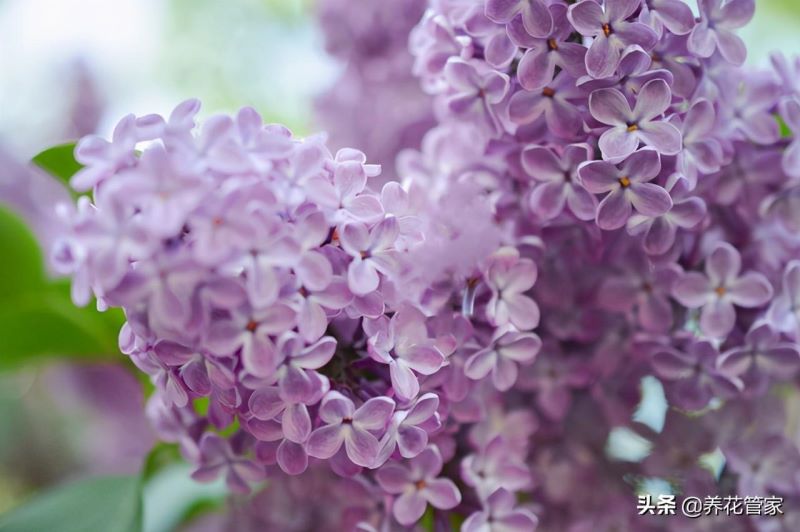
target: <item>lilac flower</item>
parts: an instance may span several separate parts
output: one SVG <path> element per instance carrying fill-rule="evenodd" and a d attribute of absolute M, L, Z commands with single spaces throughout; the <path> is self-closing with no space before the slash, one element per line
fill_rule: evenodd
<path fill-rule="evenodd" d="M 572 101 L 583 97 L 584 91 L 576 86 L 574 78 L 565 71 L 558 74 L 552 82 L 540 91 L 518 91 L 510 98 L 508 111 L 510 119 L 517 124 L 528 124 L 538 119 L 543 115 L 549 129 L 559 138 L 572 139 L 577 133 L 584 122 L 579 109 Z"/>
<path fill-rule="evenodd" d="M 635 98 L 645 84 L 656 79 L 661 79 L 671 87 L 675 79 L 670 70 L 653 68 L 653 58 L 639 46 L 634 46 L 626 49 L 622 54 L 616 74 L 611 77 L 603 79 L 595 79 L 590 76 L 584 76 L 578 79 L 578 85 L 590 93 L 597 89 L 612 88 L 618 88 L 631 100 Z"/>
<path fill-rule="evenodd" d="M 330 361 L 334 354 L 337 343 L 333 337 L 324 337 L 313 344 L 306 346 L 300 337 L 292 333 L 286 333 L 281 337 L 277 347 L 282 364 L 275 373 L 281 397 L 288 402 L 295 402 L 315 403 L 314 397 L 320 395 L 319 377 L 314 370 L 320 369 Z"/>
<path fill-rule="evenodd" d="M 392 506 L 392 513 L 399 524 L 407 526 L 414 524 L 422 517 L 428 504 L 438 509 L 447 510 L 454 508 L 461 502 L 461 494 L 453 481 L 445 477 L 436 477 L 441 473 L 443 462 L 441 454 L 436 446 L 430 446 L 416 457 L 409 460 L 407 468 L 397 463 L 387 464 L 378 470 L 376 477 L 379 484 L 389 494 L 398 495 Z"/>
<path fill-rule="evenodd" d="M 772 298 L 773 290 L 768 280 L 761 273 L 749 272 L 741 275 L 741 258 L 739 252 L 728 243 L 720 243 L 710 253 L 705 262 L 705 274 L 697 272 L 686 272 L 674 285 L 673 296 L 682 304 L 688 308 L 702 308 L 700 319 L 700 327 L 705 335 L 716 338 L 725 338 L 734 327 L 736 315 L 734 305 L 746 308 L 752 308 L 764 305 Z"/>
<path fill-rule="evenodd" d="M 520 19 L 526 31 L 533 37 L 544 38 L 552 32 L 553 24 L 553 18 L 545 0 L 487 0 L 485 10 L 486 17 L 494 22 L 503 23 L 510 23 L 516 18 Z"/>
<path fill-rule="evenodd" d="M 772 325 L 779 331 L 787 334 L 791 336 L 797 341 L 800 337 L 800 261 L 792 261 L 786 267 L 783 277 L 782 291 L 774 300 L 767 314 L 767 318 Z"/>
<path fill-rule="evenodd" d="M 620 167 L 606 161 L 593 161 L 582 164 L 578 171 L 582 182 L 587 191 L 598 194 L 608 193 L 599 204 L 596 214 L 596 220 L 599 227 L 605 230 L 615 230 L 625 225 L 634 209 L 642 215 L 653 217 L 663 215 L 672 208 L 672 200 L 668 192 L 658 185 L 649 182 L 659 174 L 661 167 L 660 157 L 654 149 L 645 148 L 634 153 L 622 163 Z"/>
<path fill-rule="evenodd" d="M 664 265 L 652 267 L 640 258 L 625 256 L 625 262 L 627 267 L 620 276 L 607 278 L 600 287 L 597 297 L 599 306 L 612 310 L 634 314 L 637 322 L 643 329 L 656 332 L 669 330 L 673 323 L 673 314 L 669 298 L 674 282 L 681 272 L 676 265 Z"/>
<path fill-rule="evenodd" d="M 398 410 L 394 413 L 390 425 L 381 441 L 381 449 L 377 462 L 385 462 L 397 448 L 402 458 L 413 458 L 421 453 L 426 448 L 429 438 L 427 427 L 432 426 L 438 429 L 439 423 L 436 411 L 439 406 L 439 397 L 432 393 L 426 393 L 413 402 L 411 406 L 404 410 Z"/>
<path fill-rule="evenodd" d="M 698 60 L 687 48 L 688 36 L 665 35 L 651 52 L 652 62 L 651 68 L 664 68 L 673 74 L 673 82 L 670 86 L 674 95 L 689 99 L 694 93 L 698 83 L 696 71 L 693 67 L 698 67 Z"/>
<path fill-rule="evenodd" d="M 467 377 L 476 380 L 482 379 L 491 373 L 494 386 L 500 391 L 505 391 L 511 388 L 517 380 L 518 369 L 517 364 L 532 364 L 541 346 L 541 339 L 535 333 L 499 332 L 489 346 L 477 352 L 470 357 L 465 364 L 464 371 Z"/>
<path fill-rule="evenodd" d="M 468 517 L 461 527 L 464 532 L 524 532 L 535 530 L 538 524 L 538 519 L 533 513 L 524 508 L 515 508 L 516 501 L 512 493 L 504 489 L 500 488 L 489 496 L 485 504 L 485 509 L 474 513 Z"/>
<path fill-rule="evenodd" d="M 113 175 L 121 169 L 133 166 L 136 160 L 134 149 L 138 140 L 136 124 L 136 118 L 132 115 L 127 115 L 117 125 L 114 130 L 111 143 L 97 136 L 86 136 L 78 144 L 75 151 L 76 160 L 86 166 L 72 177 L 71 184 L 76 190 L 81 192 L 89 190 Z"/>
<path fill-rule="evenodd" d="M 737 485 L 739 493 L 750 494 L 762 494 L 795 490 L 796 481 L 796 472 L 800 464 L 796 446 L 781 435 L 761 433 L 748 441 L 734 443 L 725 449 L 725 455 L 730 464 L 731 469 L 739 475 Z"/>
<path fill-rule="evenodd" d="M 326 309 L 336 312 L 343 309 L 352 303 L 354 296 L 349 290 L 347 281 L 342 278 L 334 278 L 324 289 L 317 291 L 300 287 L 298 294 L 300 309 L 298 313 L 298 331 L 306 341 L 316 341 L 324 334 L 328 321 Z"/>
<path fill-rule="evenodd" d="M 584 144 L 573 144 L 565 147 L 562 156 L 558 157 L 552 150 L 539 146 L 528 146 L 523 151 L 521 157 L 522 166 L 527 174 L 540 183 L 533 188 L 529 202 L 531 210 L 545 220 L 551 220 L 561 214 L 565 206 L 580 220 L 590 220 L 594 218 L 597 204 L 595 197 L 588 193 L 581 185 L 577 170 L 579 165 L 591 158 L 590 146 Z"/>
<path fill-rule="evenodd" d="M 333 212 L 332 219 L 337 222 L 343 222 L 353 219 L 369 223 L 373 223 L 380 220 L 383 216 L 383 208 L 378 198 L 372 195 L 362 193 L 366 187 L 368 176 L 367 169 L 375 176 L 374 169 L 369 169 L 366 163 L 366 157 L 363 153 L 352 150 L 341 150 L 336 156 L 337 165 L 333 173 L 332 182 L 323 176 L 312 177 L 308 182 L 311 199 L 324 209 L 328 209 Z"/>
<path fill-rule="evenodd" d="M 253 375 L 261 377 L 273 375 L 280 361 L 274 342 L 270 336 L 286 330 L 294 324 L 296 318 L 292 309 L 285 305 L 276 305 L 262 310 L 249 313 L 237 312 L 231 319 L 217 321 L 209 328 L 206 343 L 210 350 L 218 356 L 231 356 L 240 348 L 245 369 Z"/>
<path fill-rule="evenodd" d="M 731 77 L 728 82 L 720 87 L 721 94 L 724 99 L 720 107 L 726 114 L 727 127 L 738 132 L 753 143 L 763 145 L 769 145 L 777 142 L 780 136 L 779 125 L 773 113 L 773 109 L 779 98 L 781 89 L 772 78 L 757 76 L 752 78 L 744 79 L 736 77 Z"/>
<path fill-rule="evenodd" d="M 641 143 L 654 148 L 664 155 L 677 155 L 681 150 L 682 144 L 681 133 L 675 126 L 665 121 L 655 120 L 669 108 L 671 101 L 671 94 L 667 83 L 656 78 L 643 86 L 632 111 L 626 97 L 616 89 L 601 89 L 593 92 L 589 99 L 589 106 L 593 117 L 602 123 L 611 126 L 600 136 L 599 145 L 605 159 L 618 161 L 627 157 L 635 151 Z"/>
<path fill-rule="evenodd" d="M 203 437 L 199 444 L 201 465 L 192 474 L 192 478 L 201 481 L 210 481 L 225 473 L 226 482 L 230 489 L 242 493 L 250 493 L 249 481 L 261 480 L 264 475 L 264 471 L 250 460 L 238 457 L 232 451 L 227 441 L 215 434 L 207 433 Z"/>
<path fill-rule="evenodd" d="M 424 315 L 414 307 L 405 307 L 398 310 L 389 321 L 384 317 L 378 320 L 364 324 L 365 331 L 369 336 L 369 353 L 375 360 L 389 365 L 392 387 L 399 396 L 407 400 L 415 399 L 419 392 L 419 382 L 415 372 L 425 375 L 432 375 L 445 364 L 445 359 L 435 340 L 429 337 Z"/>
<path fill-rule="evenodd" d="M 355 295 L 366 295 L 376 290 L 380 281 L 380 274 L 389 274 L 396 268 L 392 246 L 399 234 L 399 226 L 395 217 L 388 217 L 370 229 L 362 223 L 347 223 L 341 230 L 340 239 L 342 248 L 354 259 L 348 267 L 348 286 Z"/>
<path fill-rule="evenodd" d="M 684 349 L 667 348 L 654 353 L 651 360 L 656 375 L 669 383 L 667 393 L 671 404 L 689 410 L 699 410 L 707 406 L 713 397 L 730 398 L 735 397 L 743 387 L 741 381 L 735 377 L 728 376 L 723 369 L 718 369 L 719 353 L 708 341 L 698 341 Z"/>
<path fill-rule="evenodd" d="M 213 357 L 205 355 L 197 350 L 168 341 L 160 341 L 153 348 L 153 355 L 160 367 L 152 368 L 156 382 L 161 381 L 161 385 L 166 387 L 165 396 L 178 406 L 186 406 L 189 398 L 188 391 L 203 397 L 210 395 L 213 387 L 224 389 L 232 388 L 235 381 L 233 373 L 222 363 Z M 142 359 L 134 357 L 134 363 Z"/>
<path fill-rule="evenodd" d="M 684 148 L 678 155 L 677 167 L 682 174 L 689 181 L 692 189 L 696 185 L 699 174 L 707 175 L 719 170 L 723 162 L 723 154 L 722 145 L 711 135 L 715 128 L 716 117 L 713 105 L 709 100 L 700 99 L 694 103 L 678 126 L 682 135 Z"/>
<path fill-rule="evenodd" d="M 587 71 L 593 78 L 606 78 L 611 76 L 617 68 L 623 48 L 632 45 L 638 45 L 647 50 L 652 49 L 659 38 L 653 29 L 642 23 L 627 21 L 640 6 L 642 0 L 607 0 L 603 7 L 593 0 L 583 0 L 569 7 L 568 18 L 578 32 L 587 37 L 594 37 L 585 59 Z"/>
<path fill-rule="evenodd" d="M 710 57 L 717 48 L 725 60 L 735 65 L 742 65 L 746 58 L 746 48 L 743 42 L 733 31 L 744 26 L 752 19 L 755 9 L 755 0 L 699 0 L 698 4 L 701 12 L 700 22 L 692 30 L 688 43 L 691 51 L 701 57 Z"/>
<path fill-rule="evenodd" d="M 450 111 L 458 115 L 464 115 L 475 114 L 492 126 L 498 127 L 496 113 L 494 106 L 498 104 L 505 98 L 509 88 L 509 78 L 504 74 L 493 72 L 481 72 L 471 63 L 458 59 L 450 59 L 445 67 L 444 73 L 448 81 L 455 90 L 454 94 L 448 98 L 447 104 Z"/>
<path fill-rule="evenodd" d="M 795 97 L 787 99 L 781 103 L 780 109 L 782 117 L 793 133 L 794 138 L 789 146 L 784 153 L 782 162 L 784 172 L 791 177 L 796 178 L 800 178 L 800 99 Z"/>
<path fill-rule="evenodd" d="M 690 7 L 681 0 L 645 0 L 645 4 L 654 18 L 671 32 L 677 35 L 684 35 L 691 32 L 695 24 L 694 17 Z"/>
<path fill-rule="evenodd" d="M 379 451 L 379 440 L 372 432 L 383 432 L 395 408 L 395 402 L 386 397 L 376 397 L 367 401 L 357 409 L 350 399 L 335 391 L 331 391 L 322 399 L 319 415 L 325 424 L 312 432 L 306 444 L 306 450 L 310 456 L 323 459 L 332 458 L 344 444 L 348 458 L 356 465 L 370 468 L 377 467 L 374 463 Z"/>
<path fill-rule="evenodd" d="M 705 202 L 699 197 L 691 195 L 690 190 L 691 186 L 688 180 L 678 176 L 674 176 L 669 179 L 665 188 L 672 198 L 673 206 L 669 211 L 659 216 L 654 217 L 641 214 L 635 214 L 630 217 L 627 223 L 627 230 L 630 235 L 643 235 L 643 243 L 645 251 L 652 255 L 660 255 L 666 253 L 675 243 L 677 235 L 679 229 L 689 230 L 697 227 L 707 214 L 707 207 Z"/>
<path fill-rule="evenodd" d="M 734 348 L 724 353 L 719 364 L 720 370 L 728 374 L 741 378 L 750 393 L 759 394 L 764 393 L 772 379 L 790 379 L 800 367 L 800 352 L 795 344 L 780 341 L 779 335 L 766 323 L 757 323 L 748 332 L 745 338 L 745 345 Z"/>
<path fill-rule="evenodd" d="M 499 327 L 510 324 L 522 331 L 533 329 L 538 325 L 540 315 L 538 307 L 534 300 L 524 295 L 536 282 L 537 272 L 535 263 L 529 259 L 521 258 L 516 250 L 511 248 L 505 248 L 492 255 L 484 273 L 484 277 L 492 292 L 492 296 L 487 308 L 487 317 L 495 325 Z"/>
<path fill-rule="evenodd" d="M 529 469 L 519 457 L 510 452 L 502 436 L 498 436 L 477 453 L 466 456 L 461 463 L 461 477 L 467 485 L 475 487 L 481 497 L 486 498 L 497 490 L 501 488 L 511 491 L 516 491 L 530 485 L 531 477 Z"/>
<path fill-rule="evenodd" d="M 543 88 L 552 82 L 556 67 L 566 71 L 573 77 L 580 77 L 586 73 L 584 62 L 586 48 L 579 44 L 567 41 L 573 31 L 567 19 L 567 7 L 560 4 L 553 4 L 548 7 L 554 23 L 551 33 L 539 38 L 532 37 L 521 23 L 521 19 L 515 19 L 508 26 L 508 35 L 517 46 L 527 49 L 517 67 L 517 77 L 522 87 L 528 90 L 535 90 Z"/>

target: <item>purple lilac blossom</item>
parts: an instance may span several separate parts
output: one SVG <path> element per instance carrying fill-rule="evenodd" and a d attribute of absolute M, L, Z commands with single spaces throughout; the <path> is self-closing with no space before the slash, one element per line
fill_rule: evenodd
<path fill-rule="evenodd" d="M 291 476 L 321 480 L 330 515 L 307 517 L 320 529 L 390 530 L 418 526 L 426 511 L 438 530 L 464 518 L 464 529 L 647 530 L 651 523 L 636 515 L 634 479 L 656 474 L 684 492 L 704 496 L 769 489 L 791 500 L 799 497 L 796 481 L 781 469 L 800 460 L 796 437 L 786 433 L 788 402 L 796 399 L 798 235 L 791 230 L 799 188 L 781 163 L 794 139 L 774 135 L 794 84 L 791 67 L 755 71 L 730 64 L 737 47 L 730 31 L 748 19 L 748 2 L 703 2 L 697 23 L 673 1 L 566 2 L 435 0 L 409 37 L 414 73 L 432 102 L 437 123 L 415 148 L 397 156 L 399 181 L 381 187 L 371 156 L 350 149 L 330 154 L 321 135 L 300 140 L 278 125 L 262 125 L 248 109 L 235 118 L 214 117 L 194 134 L 195 103 L 183 104 L 168 121 L 134 117 L 134 158 L 130 159 L 129 118 L 112 144 L 99 143 L 88 173 L 95 196 L 67 215 L 72 232 L 57 253 L 60 265 L 73 273 L 79 302 L 93 292 L 102 305 L 123 306 L 129 319 L 120 345 L 157 384 L 148 409 L 162 438 L 176 442 L 203 477 L 224 473 L 236 489 L 253 485 L 239 480 L 272 476 L 277 486 L 292 485 Z M 663 428 L 645 427 L 639 416 L 647 377 L 661 381 L 669 407 Z M 640 434 L 652 443 L 647 459 L 622 463 L 606 451 L 618 427 Z M 731 463 L 717 479 L 701 463 L 716 448 Z M 328 492 L 355 486 L 359 495 L 347 501 Z M 153 158 L 164 157 L 180 172 L 159 172 Z M 175 194 L 178 183 L 191 182 L 198 196 Z M 162 360 L 160 341 L 183 346 Z M 158 186 L 132 186 L 129 175 L 154 181 Z M 166 200 L 172 205 L 168 223 L 158 224 Z M 705 38 L 715 46 L 698 53 L 694 45 Z M 117 200 L 136 189 L 133 207 Z M 774 449 L 764 473 L 756 465 Z M 268 484 L 264 497 L 277 497 Z"/>

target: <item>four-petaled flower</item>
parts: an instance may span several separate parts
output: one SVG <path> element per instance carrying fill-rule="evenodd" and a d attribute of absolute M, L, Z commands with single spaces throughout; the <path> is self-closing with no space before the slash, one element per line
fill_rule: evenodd
<path fill-rule="evenodd" d="M 735 347 L 724 353 L 719 364 L 721 370 L 730 375 L 741 378 L 748 392 L 759 395 L 764 393 L 773 379 L 787 380 L 792 378 L 800 367 L 800 352 L 795 344 L 780 341 L 779 335 L 766 323 L 756 323 L 747 334 L 743 346 Z"/>
<path fill-rule="evenodd" d="M 461 528 L 462 532 L 529 532 L 535 530 L 538 525 L 538 518 L 529 510 L 525 508 L 516 508 L 517 503 L 516 498 L 512 493 L 504 489 L 500 488 L 490 495 L 484 504 L 484 509 L 474 513 L 465 520 Z"/>
<path fill-rule="evenodd" d="M 710 57 L 717 48 L 725 60 L 735 65 L 740 65 L 744 63 L 747 54 L 744 42 L 733 31 L 746 25 L 753 17 L 755 10 L 755 0 L 698 0 L 701 15 L 699 23 L 694 27 L 689 37 L 688 46 L 691 51 L 701 57 Z"/>
<path fill-rule="evenodd" d="M 583 0 L 569 7 L 568 17 L 577 31 L 586 37 L 594 37 L 586 56 L 585 61 L 588 74 L 595 78 L 606 78 L 612 76 L 616 70 L 623 50 L 628 46 L 637 45 L 647 50 L 653 49 L 658 40 L 658 36 L 654 30 L 644 23 L 628 21 L 640 6 L 642 0 L 605 0 L 603 7 L 594 0 Z"/>
<path fill-rule="evenodd" d="M 412 525 L 422 517 L 428 504 L 440 510 L 448 510 L 457 506 L 461 501 L 461 494 L 453 481 L 445 477 L 437 477 L 441 472 L 443 464 L 442 457 L 437 447 L 431 446 L 405 464 L 389 463 L 378 470 L 376 477 L 379 484 L 387 493 L 398 496 L 393 502 L 392 513 L 397 521 L 404 526 Z"/>
<path fill-rule="evenodd" d="M 485 8 L 486 17 L 493 22 L 502 23 L 508 23 L 519 18 L 525 29 L 531 36 L 541 38 L 545 37 L 551 33 L 553 28 L 553 21 L 546 0 L 487 0 Z"/>
<path fill-rule="evenodd" d="M 500 330 L 489 346 L 473 354 L 466 362 L 464 369 L 466 376 L 474 380 L 482 379 L 491 373 L 493 385 L 500 391 L 505 391 L 511 388 L 517 380 L 518 370 L 517 364 L 532 364 L 541 347 L 541 340 L 535 333 L 521 333 L 514 331 L 504 332 Z"/>
<path fill-rule="evenodd" d="M 531 146 L 524 149 L 521 156 L 522 166 L 526 173 L 540 183 L 533 187 L 529 201 L 531 210 L 545 220 L 552 220 L 562 213 L 565 206 L 580 220 L 592 220 L 595 216 L 597 201 L 582 185 L 577 171 L 580 164 L 591 159 L 591 147 L 586 144 L 571 144 L 564 148 L 563 153 L 560 157 L 551 150 L 540 146 Z"/>
<path fill-rule="evenodd" d="M 484 273 L 484 277 L 492 292 L 491 300 L 487 306 L 487 317 L 495 326 L 500 327 L 510 324 L 522 331 L 534 329 L 539 323 L 540 315 L 538 306 L 534 300 L 524 294 L 534 286 L 538 275 L 536 265 L 532 260 L 525 258 L 520 258 L 519 253 L 515 248 L 503 248 L 490 257 L 488 265 Z"/>
<path fill-rule="evenodd" d="M 634 209 L 640 214 L 651 217 L 663 215 L 672 208 L 673 202 L 668 192 L 662 187 L 650 182 L 658 175 L 661 169 L 661 164 L 658 152 L 648 147 L 634 153 L 622 163 L 619 167 L 607 161 L 594 161 L 582 164 L 578 172 L 584 187 L 590 192 L 598 194 L 607 193 L 598 206 L 596 214 L 597 225 L 604 230 L 615 230 L 625 225 Z"/>
<path fill-rule="evenodd" d="M 369 468 L 376 467 L 375 460 L 379 451 L 379 441 L 373 433 L 383 431 L 391 418 L 395 405 L 394 401 L 387 397 L 373 397 L 356 409 L 352 400 L 336 391 L 331 391 L 326 394 L 321 403 L 319 415 L 324 424 L 311 433 L 306 444 L 306 450 L 310 456 L 325 459 L 333 457 L 344 444 L 347 457 L 356 465 Z"/>
<path fill-rule="evenodd" d="M 521 59 L 517 68 L 517 78 L 524 89 L 529 90 L 541 89 L 552 82 L 557 67 L 568 72 L 572 76 L 576 78 L 586 74 L 584 62 L 586 48 L 580 44 L 568 40 L 572 33 L 572 29 L 567 19 L 567 7 L 560 4 L 553 4 L 548 6 L 554 22 L 553 30 L 548 34 L 539 38 L 530 36 L 518 18 L 508 25 L 508 35 L 513 43 L 526 50 Z"/>
<path fill-rule="evenodd" d="M 705 261 L 705 275 L 699 272 L 686 272 L 673 286 L 673 295 L 681 304 L 691 309 L 702 307 L 700 318 L 700 330 L 709 337 L 724 338 L 729 334 L 735 325 L 736 313 L 734 305 L 746 308 L 754 308 L 764 305 L 772 298 L 773 289 L 766 277 L 756 272 L 749 272 L 741 275 L 741 258 L 739 252 L 728 243 L 719 243 L 711 252 Z"/>
<path fill-rule="evenodd" d="M 589 106 L 592 116 L 598 121 L 611 127 L 602 133 L 599 144 L 604 159 L 616 161 L 624 159 L 633 153 L 641 143 L 654 148 L 664 155 L 676 155 L 681 151 L 682 145 L 681 132 L 671 123 L 658 119 L 671 105 L 671 94 L 668 84 L 662 79 L 654 79 L 645 84 L 638 95 L 633 110 L 623 92 L 613 88 L 595 90 L 589 97 Z"/>
<path fill-rule="evenodd" d="M 657 376 L 667 382 L 666 392 L 671 404 L 689 410 L 700 410 L 708 405 L 713 397 L 730 398 L 735 397 L 743 387 L 741 381 L 734 376 L 729 376 L 718 368 L 719 353 L 709 341 L 697 341 L 682 349 L 667 347 L 658 350 L 652 355 L 651 363 Z"/>

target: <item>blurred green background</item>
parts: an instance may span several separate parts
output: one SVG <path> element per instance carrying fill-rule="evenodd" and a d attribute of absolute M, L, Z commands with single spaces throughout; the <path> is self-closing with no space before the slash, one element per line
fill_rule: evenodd
<path fill-rule="evenodd" d="M 93 130 L 107 136 L 123 114 L 168 113 L 177 102 L 192 96 L 203 100 L 203 115 L 253 105 L 270 121 L 284 122 L 300 134 L 314 131 L 312 99 L 332 86 L 343 66 L 325 55 L 311 0 L 0 0 L 0 157 L 0 201 L 12 202 L 21 214 L 33 220 L 43 205 L 66 194 L 26 164 L 37 152 Z M 18 218 L 5 208 L 0 211 L 0 451 L 0 514 L 23 504 L 47 487 L 93 475 L 117 475 L 40 502 L 33 509 L 17 512 L 17 525 L 0 520 L 0 530 L 48 530 L 47 515 L 70 512 L 100 498 L 105 514 L 87 513 L 68 529 L 82 531 L 113 516 L 121 531 L 142 525 L 147 532 L 173 530 L 202 511 L 219 506 L 226 495 L 222 484 L 199 485 L 188 479 L 188 467 L 180 463 L 173 447 L 162 445 L 151 451 L 154 441 L 143 415 L 145 398 L 142 383 L 115 347 L 120 314 L 99 315 L 91 309 L 77 311 L 69 305 L 67 284 L 50 278 L 35 239 L 47 242 L 48 222 L 37 223 L 31 233 Z M 741 33 L 750 47 L 749 64 L 767 66 L 770 52 L 800 53 L 800 0 L 759 0 L 755 21 Z M 57 152 L 48 155 L 60 166 Z M 145 513 L 140 517 L 140 493 Z"/>

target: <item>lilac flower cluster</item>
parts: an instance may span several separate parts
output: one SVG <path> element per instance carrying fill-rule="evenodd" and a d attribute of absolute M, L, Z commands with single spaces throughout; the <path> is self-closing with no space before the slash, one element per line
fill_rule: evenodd
<path fill-rule="evenodd" d="M 775 461 L 793 469 L 800 460 L 800 440 L 785 432 L 786 407 L 769 396 L 777 388 L 796 401 L 800 353 L 798 197 L 798 65 L 776 54 L 770 70 L 744 68 L 746 49 L 736 33 L 754 15 L 754 0 L 699 0 L 697 18 L 687 4 L 676 0 L 434 0 L 410 39 L 421 84 L 434 98 L 440 124 L 427 135 L 421 151 L 401 154 L 401 176 L 418 186 L 437 190 L 473 186 L 490 206 L 501 242 L 538 271 L 538 282 L 511 282 L 498 290 L 486 276 L 477 288 L 512 296 L 506 308 L 519 310 L 511 337 L 493 336 L 475 355 L 458 348 L 449 359 L 479 389 L 487 379 L 498 391 L 499 411 L 488 412 L 474 421 L 497 423 L 523 405 L 536 422 L 522 461 L 534 473 L 537 483 L 503 488 L 535 501 L 540 525 L 549 530 L 662 529 L 635 514 L 630 502 L 639 482 L 656 477 L 670 482 L 675 492 L 702 496 L 729 493 L 732 478 L 742 496 L 775 492 L 797 501 L 800 485 L 777 466 L 766 474 L 756 465 L 770 449 L 780 449 Z M 662 431 L 639 422 L 642 378 L 651 376 L 662 382 L 670 408 Z M 627 428 L 651 440 L 647 459 L 619 462 L 604 447 L 618 428 Z M 531 368 L 516 368 L 514 351 L 503 350 L 536 324 L 538 356 Z M 707 454 L 723 456 L 722 478 L 703 465 Z M 476 490 L 484 514 L 493 510 L 495 492 Z M 513 454 L 513 427 L 503 430 L 500 455 Z M 768 428 L 748 413 L 758 408 L 775 408 Z M 488 453 L 489 442 L 471 442 L 473 452 Z M 754 520 L 753 526 L 767 530 L 771 524 Z M 703 526 L 681 521 L 680 530 Z M 515 297 L 532 298 L 530 308 Z M 706 433 L 700 443 L 692 431 Z"/>
<path fill-rule="evenodd" d="M 440 395 L 443 387 L 466 394 L 464 375 L 447 374 L 448 358 L 460 344 L 476 345 L 465 369 L 476 380 L 492 372 L 495 385 L 506 390 L 516 381 L 517 364 L 532 361 L 540 339 L 526 330 L 536 326 L 535 303 L 523 294 L 536 280 L 534 263 L 490 238 L 487 259 L 452 257 L 475 280 L 485 277 L 485 347 L 480 349 L 470 322 L 449 305 L 448 273 L 414 269 L 453 229 L 445 225 L 463 203 L 441 211 L 440 219 L 419 219 L 424 190 L 407 191 L 394 182 L 375 192 L 367 183 L 381 171 L 360 152 L 347 148 L 331 155 L 322 136 L 298 139 L 282 126 L 264 125 L 255 110 L 244 108 L 235 117 L 214 116 L 195 132 L 197 100 L 181 103 L 167 119 L 154 115 L 122 118 L 110 141 L 91 136 L 78 143 L 75 156 L 86 166 L 71 179 L 76 192 L 85 192 L 75 208 L 62 210 L 70 231 L 54 248 L 53 259 L 61 271 L 73 275 L 73 299 L 84 305 L 95 295 L 99 307 L 123 307 L 128 319 L 120 334 L 120 348 L 155 384 L 148 410 L 163 440 L 179 443 L 186 458 L 198 466 L 193 476 L 202 481 L 224 475 L 231 489 L 243 492 L 275 470 L 297 476 L 313 462 L 324 461 L 344 477 L 379 468 L 373 479 L 388 494 L 399 494 L 391 512 L 405 525 L 418 521 L 429 505 L 448 510 L 461 503 L 461 493 L 451 479 L 432 476 L 456 450 L 431 438 L 443 430 L 442 417 L 453 399 Z M 475 214 L 491 227 L 490 211 Z"/>
<path fill-rule="evenodd" d="M 72 181 L 77 191 L 93 191 L 67 213 L 71 234 L 53 250 L 56 262 L 72 275 L 75 302 L 123 307 L 128 318 L 119 345 L 156 385 L 148 410 L 163 440 L 178 442 L 200 481 L 224 476 L 232 489 L 243 492 L 269 478 L 241 519 L 287 530 L 387 530 L 416 526 L 428 512 L 436 529 L 489 530 L 700 530 L 709 523 L 671 518 L 667 524 L 636 515 L 635 492 L 656 477 L 686 496 L 778 494 L 788 499 L 785 524 L 800 523 L 799 440 L 785 429 L 800 367 L 800 173 L 794 132 L 800 128 L 799 67 L 776 55 L 773 70 L 744 70 L 744 48 L 735 31 L 753 16 L 754 0 L 700 0 L 700 18 L 678 0 L 430 0 L 428 11 L 410 35 L 414 73 L 433 100 L 439 124 L 425 135 L 420 149 L 401 152 L 396 163 L 402 180 L 374 188 L 379 169 L 354 149 L 330 153 L 322 136 L 299 140 L 283 127 L 264 124 L 253 110 L 211 118 L 195 132 L 196 101 L 184 102 L 166 119 L 156 116 L 123 118 L 110 142 L 89 136 L 75 152 L 85 167 Z M 660 380 L 670 407 L 662 423 L 641 421 L 642 381 Z M 619 428 L 637 433 L 650 442 L 647 457 L 621 460 L 608 448 Z M 290 496 L 315 508 L 323 498 L 325 510 L 292 514 L 284 502 Z M 774 523 L 753 519 L 752 527 L 771 531 Z M 721 471 L 705 465 L 715 455 L 725 463 Z"/>

